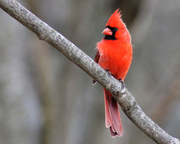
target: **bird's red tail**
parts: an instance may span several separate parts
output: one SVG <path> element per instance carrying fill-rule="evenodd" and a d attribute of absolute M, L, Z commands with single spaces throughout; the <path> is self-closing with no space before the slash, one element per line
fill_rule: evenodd
<path fill-rule="evenodd" d="M 119 136 L 119 137 L 123 135 L 123 130 L 121 122 L 120 114 L 119 111 L 118 104 L 111 94 L 105 89 L 104 88 L 104 92 L 105 108 L 105 124 L 107 128 L 110 128 L 111 135 L 112 137 Z"/>

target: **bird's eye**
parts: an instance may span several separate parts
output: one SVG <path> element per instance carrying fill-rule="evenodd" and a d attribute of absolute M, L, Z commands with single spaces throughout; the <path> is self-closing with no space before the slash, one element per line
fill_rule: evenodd
<path fill-rule="evenodd" d="M 113 32 L 114 30 L 116 32 L 118 29 L 119 28 L 114 28 Z"/>

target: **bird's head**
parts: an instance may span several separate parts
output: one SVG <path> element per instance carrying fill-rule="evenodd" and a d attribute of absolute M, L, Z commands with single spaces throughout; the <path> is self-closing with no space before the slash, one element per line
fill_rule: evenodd
<path fill-rule="evenodd" d="M 107 23 L 105 28 L 102 33 L 106 35 L 105 36 L 104 39 L 109 40 L 115 40 L 123 38 L 127 38 L 131 40 L 131 38 L 129 32 L 126 27 L 125 23 L 122 21 L 120 11 L 118 8 L 110 17 Z"/>

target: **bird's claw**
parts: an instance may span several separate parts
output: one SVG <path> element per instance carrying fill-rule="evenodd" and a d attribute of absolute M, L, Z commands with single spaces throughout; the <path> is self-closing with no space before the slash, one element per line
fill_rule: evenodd
<path fill-rule="evenodd" d="M 122 92 L 124 92 L 126 88 L 126 86 L 123 80 L 122 82 L 122 79 L 119 79 L 120 83 L 121 81 L 122 87 Z"/>
<path fill-rule="evenodd" d="M 108 68 L 104 69 L 107 71 L 108 75 L 111 75 L 111 73 Z"/>

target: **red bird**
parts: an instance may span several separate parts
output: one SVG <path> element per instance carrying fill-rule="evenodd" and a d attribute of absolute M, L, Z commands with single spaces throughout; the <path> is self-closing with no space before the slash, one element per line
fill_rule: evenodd
<path fill-rule="evenodd" d="M 106 35 L 104 37 L 99 43 L 98 41 L 96 49 L 98 50 L 95 57 L 95 62 L 96 62 L 104 69 L 110 72 L 112 76 L 113 76 L 117 79 L 122 81 L 123 83 L 131 64 L 132 58 L 133 48 L 132 50 L 131 38 L 130 34 L 124 22 L 122 21 L 121 16 L 119 9 L 117 9 L 111 16 L 108 21 L 105 28 L 102 33 Z M 105 124 L 107 128 L 110 128 L 110 132 L 112 137 L 118 136 L 122 136 L 123 132 L 120 115 L 119 111 L 118 104 L 111 94 L 104 88 L 105 112 Z"/>

